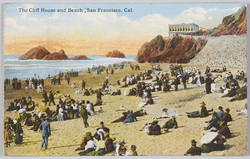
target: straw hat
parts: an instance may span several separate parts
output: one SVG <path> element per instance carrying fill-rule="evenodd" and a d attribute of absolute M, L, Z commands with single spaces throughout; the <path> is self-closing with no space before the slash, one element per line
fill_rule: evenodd
<path fill-rule="evenodd" d="M 204 101 L 200 103 L 200 107 L 207 105 L 204 103 Z"/>

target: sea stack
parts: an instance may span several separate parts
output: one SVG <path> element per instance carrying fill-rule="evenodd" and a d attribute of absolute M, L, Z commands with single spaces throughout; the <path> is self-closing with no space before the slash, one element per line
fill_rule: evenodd
<path fill-rule="evenodd" d="M 55 52 L 51 54 L 44 57 L 43 60 L 69 60 L 69 59 L 65 53 L 65 52 L 62 48 L 59 52 Z"/>
<path fill-rule="evenodd" d="M 112 57 L 121 58 L 125 58 L 125 54 L 117 50 L 112 50 L 114 51 L 110 51 L 104 56 L 108 57 Z"/>
<path fill-rule="evenodd" d="M 39 47 L 35 47 L 31 49 L 26 53 L 20 57 L 19 56 L 19 60 L 23 60 L 34 59 L 41 59 L 41 60 L 46 56 L 51 54 L 47 49 L 41 46 L 37 46 Z"/>

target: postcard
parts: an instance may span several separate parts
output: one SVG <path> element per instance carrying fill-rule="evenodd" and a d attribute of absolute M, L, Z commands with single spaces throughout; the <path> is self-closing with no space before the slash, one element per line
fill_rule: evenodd
<path fill-rule="evenodd" d="M 4 6 L 4 120 L 3 131 L 4 129 L 4 156 L 138 156 L 247 156 L 247 5 L 242 3 L 200 3 L 104 4 L 95 4 L 7 3 Z"/>

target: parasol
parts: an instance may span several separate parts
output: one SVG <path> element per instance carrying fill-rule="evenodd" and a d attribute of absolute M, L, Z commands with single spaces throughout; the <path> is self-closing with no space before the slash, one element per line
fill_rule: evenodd
<path fill-rule="evenodd" d="M 204 144 L 212 143 L 210 142 L 219 134 L 216 132 L 210 132 L 206 134 L 201 138 L 201 145 Z"/>

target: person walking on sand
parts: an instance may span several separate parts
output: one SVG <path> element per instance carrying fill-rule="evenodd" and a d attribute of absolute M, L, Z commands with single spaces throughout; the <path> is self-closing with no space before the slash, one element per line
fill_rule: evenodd
<path fill-rule="evenodd" d="M 42 142 L 41 149 L 42 150 L 44 143 L 45 145 L 45 149 L 43 150 L 46 150 L 48 146 L 48 137 L 51 135 L 50 124 L 48 121 L 48 119 L 43 119 L 43 121 L 40 125 L 39 128 L 42 133 L 42 138 L 43 138 Z"/>

